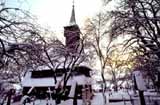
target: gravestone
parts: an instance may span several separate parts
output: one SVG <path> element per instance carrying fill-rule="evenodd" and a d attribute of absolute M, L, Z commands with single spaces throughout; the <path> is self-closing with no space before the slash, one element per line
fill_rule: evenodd
<path fill-rule="evenodd" d="M 146 105 L 143 92 L 146 90 L 147 90 L 144 79 L 143 78 L 142 73 L 139 71 L 135 71 L 133 72 L 134 82 L 136 84 L 134 84 L 136 88 L 134 89 L 137 89 L 139 92 L 139 94 L 141 105 Z"/>

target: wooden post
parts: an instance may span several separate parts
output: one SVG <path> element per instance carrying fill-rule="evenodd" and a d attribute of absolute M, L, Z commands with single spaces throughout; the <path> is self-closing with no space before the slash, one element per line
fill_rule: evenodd
<path fill-rule="evenodd" d="M 11 105 L 11 94 L 8 95 L 7 105 Z"/>
<path fill-rule="evenodd" d="M 77 105 L 77 85 L 76 83 L 76 87 L 74 96 L 73 101 L 73 105 Z"/>
<path fill-rule="evenodd" d="M 61 89 L 59 88 L 57 88 L 56 91 L 56 99 L 55 100 L 56 104 L 60 104 L 61 103 L 61 99 L 59 98 L 61 98 L 61 94 L 60 93 Z"/>
<path fill-rule="evenodd" d="M 146 105 L 144 96 L 143 91 L 140 91 L 139 89 L 139 93 L 140 101 L 141 105 Z"/>

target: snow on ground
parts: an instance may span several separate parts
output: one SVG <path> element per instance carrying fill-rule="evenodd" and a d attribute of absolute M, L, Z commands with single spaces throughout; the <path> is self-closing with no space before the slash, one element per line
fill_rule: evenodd
<path fill-rule="evenodd" d="M 55 105 L 55 101 L 53 100 L 47 100 L 49 101 L 43 100 L 35 100 L 37 101 L 25 104 L 26 105 Z M 73 105 L 72 102 L 73 104 L 73 100 L 72 99 L 68 99 L 70 100 L 63 101 L 59 104 L 57 105 Z M 83 104 L 82 100 L 78 100 L 77 104 L 78 102 L 78 105 L 83 105 L 82 102 Z M 19 102 L 15 102 L 17 103 L 13 103 L 12 105 L 23 105 Z M 95 104 L 98 105 L 100 104 Z"/>
<path fill-rule="evenodd" d="M 97 93 L 93 94 L 95 95 L 93 98 L 92 103 L 91 101 L 92 104 L 90 105 L 103 105 L 103 100 L 104 102 L 103 98 L 102 93 Z M 107 93 L 106 96 L 108 96 Z M 108 103 L 108 102 L 107 101 L 107 103 Z"/>
<path fill-rule="evenodd" d="M 130 99 L 130 95 L 134 93 L 132 91 L 126 92 L 128 91 L 119 91 L 117 92 L 113 92 L 109 93 L 111 94 L 109 98 L 112 99 L 122 99 L 123 100 L 128 99 L 129 100 Z"/>
<path fill-rule="evenodd" d="M 102 93 L 95 93 L 95 97 L 94 95 L 92 102 L 91 100 L 91 105 L 103 105 L 103 98 Z M 35 105 L 46 105 L 48 103 L 50 105 L 56 105 L 54 103 L 56 102 L 53 100 L 47 100 L 49 101 L 43 100 L 37 100 L 34 104 Z M 72 102 L 73 104 L 73 100 L 71 99 L 68 100 L 60 102 L 62 103 L 58 105 L 73 105 Z M 78 105 L 83 105 L 83 101 L 82 100 L 78 100 L 78 103 L 77 101 Z M 15 104 L 11 104 L 14 105 L 22 105 L 19 103 L 13 103 Z M 109 103 L 107 100 L 107 104 L 108 105 L 117 105 L 115 104 L 108 104 Z M 33 103 L 32 101 L 30 104 L 25 104 L 28 105 L 33 105 Z M 108 100 L 108 93 L 106 93 L 107 98 Z M 127 104 L 125 105 L 129 105 L 131 104 Z M 122 105 L 124 105 L 123 103 Z"/>
<path fill-rule="evenodd" d="M 107 105 L 133 105 L 129 102 L 115 102 L 114 103 L 110 103 Z M 135 105 L 137 105 L 136 103 Z"/>
<path fill-rule="evenodd" d="M 140 105 L 140 103 L 138 95 L 136 95 L 134 96 L 132 91 L 131 93 L 131 90 L 128 95 L 128 92 L 124 91 L 121 91 L 117 92 L 112 92 L 112 93 L 110 96 L 108 91 L 107 93 L 106 91 L 107 105 L 132 105 L 131 102 L 129 101 L 125 101 L 113 102 L 109 102 L 109 99 L 115 100 L 119 100 L 122 99 L 120 100 L 130 99 L 130 98 L 129 94 L 131 94 L 134 104 L 133 105 Z M 160 105 L 160 97 L 157 93 L 153 92 L 145 92 L 144 95 L 145 95 L 146 105 Z M 102 93 L 98 92 L 100 93 L 94 93 L 94 96 L 91 102 L 91 105 L 104 105 L 103 102 L 104 102 L 103 99 Z M 34 104 L 34 105 L 45 105 L 48 103 L 48 105 L 55 105 L 54 103 L 56 102 L 53 100 L 47 100 L 49 101 L 43 100 L 37 100 Z M 72 102 L 73 104 L 73 100 L 71 99 L 65 101 L 61 101 L 61 104 L 58 105 L 73 105 Z M 78 105 L 84 105 L 82 100 L 78 100 Z M 22 105 L 19 103 L 13 103 L 15 104 L 11 104 L 14 105 Z M 28 105 L 33 105 L 33 104 L 34 103 L 29 103 L 31 104 L 25 104 Z M 158 104 L 155 104 L 156 103 Z"/>

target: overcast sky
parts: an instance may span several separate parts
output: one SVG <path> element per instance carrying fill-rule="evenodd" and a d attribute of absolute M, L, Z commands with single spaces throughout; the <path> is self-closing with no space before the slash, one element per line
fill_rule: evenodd
<path fill-rule="evenodd" d="M 53 30 L 58 31 L 63 31 L 63 26 L 65 26 L 69 24 L 69 22 L 71 14 L 72 6 L 72 1 L 74 0 L 28 0 L 28 4 L 30 5 L 30 11 L 35 15 L 38 17 L 38 21 L 43 25 L 50 26 Z M 101 6 L 101 0 L 75 0 L 75 10 L 76 20 L 77 24 L 81 27 L 83 25 L 84 21 L 87 17 L 90 17 L 94 15 L 94 14 L 100 10 Z"/>

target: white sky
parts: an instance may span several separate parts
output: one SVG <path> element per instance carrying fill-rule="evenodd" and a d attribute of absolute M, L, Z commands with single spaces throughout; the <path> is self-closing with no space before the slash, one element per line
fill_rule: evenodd
<path fill-rule="evenodd" d="M 74 0 L 28 0 L 28 1 L 30 5 L 30 11 L 35 15 L 38 17 L 38 22 L 45 26 L 50 26 L 53 31 L 59 32 L 63 32 L 63 27 L 69 24 L 69 22 L 71 14 L 72 6 L 72 1 Z M 82 27 L 84 23 L 84 21 L 87 17 L 91 17 L 91 16 L 95 15 L 95 13 L 99 11 L 101 7 L 101 0 L 75 0 L 75 9 L 76 21 L 79 26 Z"/>

